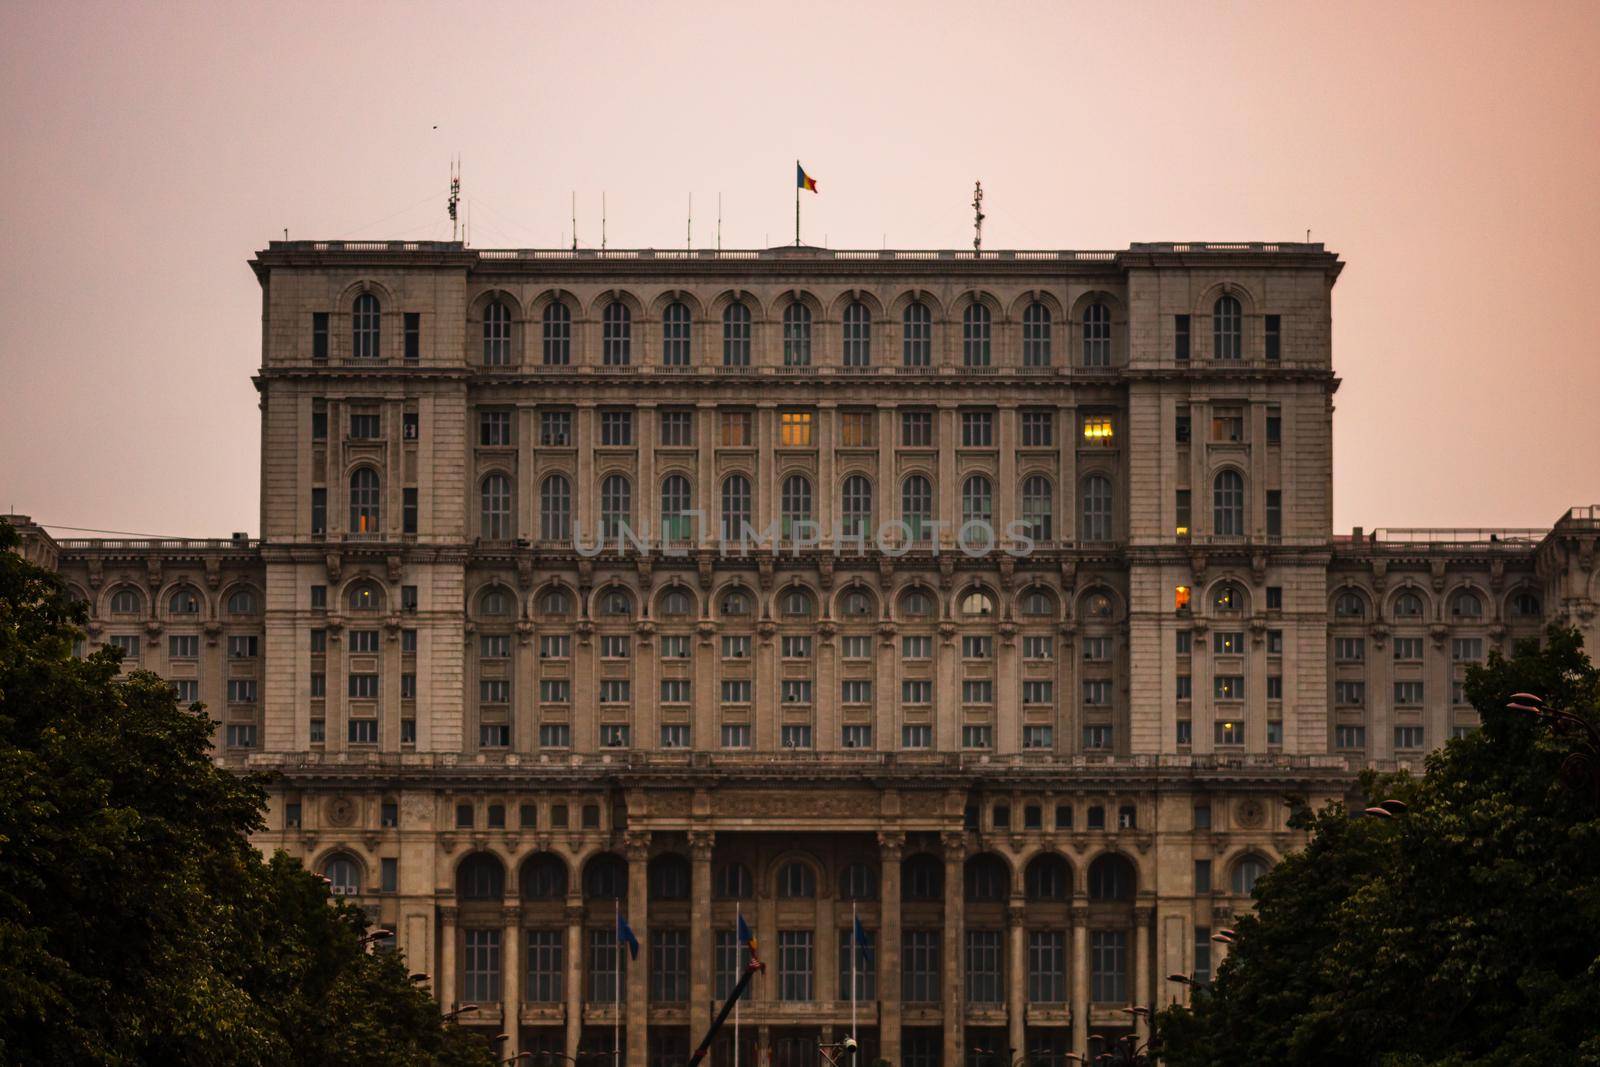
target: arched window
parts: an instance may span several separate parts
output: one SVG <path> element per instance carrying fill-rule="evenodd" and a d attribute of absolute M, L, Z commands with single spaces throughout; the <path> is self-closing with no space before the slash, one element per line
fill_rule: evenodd
<path fill-rule="evenodd" d="M 745 591 L 735 588 L 724 593 L 719 604 L 719 615 L 736 617 L 749 615 L 751 611 L 751 601 L 749 596 Z"/>
<path fill-rule="evenodd" d="M 110 611 L 115 614 L 135 614 L 140 613 L 142 605 L 142 599 L 139 593 L 132 589 L 126 588 L 120 588 L 112 596 L 110 602 Z"/>
<path fill-rule="evenodd" d="M 1033 475 L 1025 479 L 1022 488 L 1022 520 L 1027 528 L 1029 537 L 1036 541 L 1049 541 L 1053 534 L 1053 517 L 1052 488 L 1048 479 L 1040 475 Z"/>
<path fill-rule="evenodd" d="M 493 585 L 484 590 L 479 599 L 478 614 L 483 617 L 503 617 L 510 614 L 515 601 L 513 596 L 503 587 L 497 585 Z"/>
<path fill-rule="evenodd" d="M 1242 589 L 1236 584 L 1232 582 L 1223 582 L 1217 586 L 1214 593 L 1212 606 L 1214 611 L 1220 613 L 1237 613 L 1244 610 L 1244 595 Z"/>
<path fill-rule="evenodd" d="M 743 540 L 745 528 L 751 524 L 751 485 L 748 478 L 739 474 L 732 474 L 722 482 L 721 503 L 722 516 L 721 521 L 723 541 Z"/>
<path fill-rule="evenodd" d="M 902 497 L 901 518 L 909 529 L 909 538 L 914 542 L 926 541 L 931 537 L 933 513 L 933 495 L 931 483 L 926 477 L 914 474 L 906 478 L 902 484 Z"/>
<path fill-rule="evenodd" d="M 631 311 L 623 301 L 613 300 L 602 311 L 602 364 L 608 366 L 625 366 L 631 364 Z"/>
<path fill-rule="evenodd" d="M 1536 594 L 1526 591 L 1520 591 L 1512 597 L 1512 613 L 1518 617 L 1539 617 L 1542 613 L 1542 605 L 1540 599 Z"/>
<path fill-rule="evenodd" d="M 1038 586 L 1033 586 L 1025 590 L 1021 599 L 1021 612 L 1024 616 L 1035 617 L 1053 617 L 1056 613 L 1056 603 L 1055 598 L 1049 590 Z"/>
<path fill-rule="evenodd" d="M 749 870 L 741 864 L 729 863 L 717 869 L 714 885 L 714 894 L 717 898 L 742 900 L 751 898 L 753 894 L 753 883 Z"/>
<path fill-rule="evenodd" d="M 1101 475 L 1091 475 L 1083 481 L 1082 516 L 1080 539 L 1089 542 L 1109 541 L 1112 537 L 1112 487 L 1109 479 Z"/>
<path fill-rule="evenodd" d="M 968 592 L 962 599 L 960 609 L 963 616 L 970 618 L 986 618 L 993 616 L 994 610 L 992 598 L 986 593 L 981 590 L 974 589 Z"/>
<path fill-rule="evenodd" d="M 1213 308 L 1213 344 L 1214 358 L 1221 360 L 1237 360 L 1242 358 L 1242 309 L 1239 301 L 1231 295 L 1223 295 L 1216 299 Z"/>
<path fill-rule="evenodd" d="M 795 587 L 784 591 L 780 601 L 780 611 L 784 617 L 791 620 L 812 617 L 815 613 L 815 603 L 809 592 L 802 588 Z"/>
<path fill-rule="evenodd" d="M 1022 347 L 1023 367 L 1047 367 L 1051 365 L 1052 351 L 1052 318 L 1049 308 L 1041 302 L 1033 301 L 1025 308 L 1022 321 Z"/>
<path fill-rule="evenodd" d="M 464 900 L 486 900 L 499 899 L 504 896 L 504 868 L 495 856 L 485 853 L 476 853 L 464 860 L 458 870 L 457 879 L 457 895 Z"/>
<path fill-rule="evenodd" d="M 844 481 L 841 494 L 842 510 L 842 531 L 845 536 L 868 538 L 873 537 L 872 522 L 872 487 L 870 481 L 862 475 L 852 475 Z"/>
<path fill-rule="evenodd" d="M 1242 476 L 1229 468 L 1218 472 L 1214 480 L 1214 533 L 1219 536 L 1244 536 L 1244 485 Z"/>
<path fill-rule="evenodd" d="M 811 337 L 812 317 L 810 309 L 797 301 L 786 308 L 783 315 L 783 349 L 784 367 L 803 367 L 811 365 Z"/>
<path fill-rule="evenodd" d="M 844 617 L 852 619 L 861 619 L 873 617 L 874 612 L 874 599 L 870 594 L 859 588 L 847 590 L 841 602 L 841 612 Z"/>
<path fill-rule="evenodd" d="M 618 586 L 612 586 L 603 591 L 599 599 L 599 613 L 602 617 L 621 618 L 632 617 L 633 611 L 632 595 L 625 589 Z"/>
<path fill-rule="evenodd" d="M 963 365 L 969 367 L 986 367 L 991 365 L 991 314 L 987 306 L 976 302 L 969 305 L 963 313 Z"/>
<path fill-rule="evenodd" d="M 783 899 L 810 899 L 816 896 L 815 874 L 810 866 L 800 862 L 791 862 L 781 868 L 778 875 L 778 896 Z"/>
<path fill-rule="evenodd" d="M 1364 598 L 1357 592 L 1350 590 L 1344 590 L 1336 598 L 1334 606 L 1334 615 L 1339 618 L 1363 618 L 1366 613 L 1366 603 Z"/>
<path fill-rule="evenodd" d="M 1082 356 L 1083 366 L 1089 368 L 1100 368 L 1109 367 L 1111 363 L 1111 314 L 1106 304 L 1097 301 L 1085 307 L 1082 325 Z"/>
<path fill-rule="evenodd" d="M 369 581 L 362 581 L 354 584 L 348 589 L 347 602 L 350 610 L 354 612 L 368 612 L 381 610 L 383 605 L 381 593 L 375 584 Z"/>
<path fill-rule="evenodd" d="M 484 366 L 505 366 L 511 363 L 511 315 L 508 306 L 497 299 L 487 304 L 484 310 L 482 328 L 483 360 Z"/>
<path fill-rule="evenodd" d="M 236 615 L 254 615 L 257 610 L 257 601 L 253 590 L 247 589 L 237 589 L 229 595 L 226 604 L 226 609 L 229 614 Z"/>
<path fill-rule="evenodd" d="M 1397 618 L 1421 618 L 1424 612 L 1424 606 L 1421 597 L 1412 591 L 1403 591 L 1396 598 L 1394 604 L 1394 613 Z"/>
<path fill-rule="evenodd" d="M 913 587 L 905 592 L 902 596 L 899 603 L 899 611 L 902 617 L 915 619 L 928 617 L 933 612 L 933 599 L 923 588 Z"/>
<path fill-rule="evenodd" d="M 932 342 L 932 319 L 930 309 L 920 301 L 913 301 L 905 307 L 902 318 L 902 345 L 903 365 L 907 367 L 927 367 L 931 365 Z"/>
<path fill-rule="evenodd" d="M 584 894 L 587 899 L 625 899 L 627 890 L 627 866 L 621 859 L 612 854 L 603 854 L 590 861 L 584 872 Z"/>
<path fill-rule="evenodd" d="M 875 899 L 877 892 L 876 881 L 871 868 L 864 864 L 853 863 L 846 866 L 841 873 L 839 894 L 840 900 L 851 901 L 865 901 Z"/>
<path fill-rule="evenodd" d="M 1136 875 L 1131 863 L 1121 855 L 1110 854 L 1102 856 L 1091 865 L 1089 872 L 1089 895 L 1091 900 L 1109 901 L 1116 900 L 1131 900 L 1135 895 Z"/>
<path fill-rule="evenodd" d="M 871 365 L 871 313 L 867 306 L 859 301 L 852 301 L 845 309 L 842 322 L 843 365 L 847 367 L 867 367 Z"/>
<path fill-rule="evenodd" d="M 1041 902 L 1066 900 L 1071 896 L 1070 869 L 1062 856 L 1047 853 L 1039 856 L 1028 866 L 1025 876 L 1025 891 L 1027 900 Z"/>
<path fill-rule="evenodd" d="M 670 542 L 685 542 L 692 538 L 692 500 L 689 480 L 684 475 L 672 474 L 663 480 L 661 488 L 661 518 L 663 539 Z"/>
<path fill-rule="evenodd" d="M 623 528 L 631 524 L 631 484 L 625 476 L 613 473 L 604 479 L 601 486 L 601 503 L 600 532 L 603 537 L 610 538 L 620 537 Z"/>
<path fill-rule="evenodd" d="M 487 540 L 500 541 L 512 539 L 515 535 L 511 498 L 511 481 L 505 474 L 492 473 L 483 480 L 481 488 L 480 529 L 482 537 Z"/>
<path fill-rule="evenodd" d="M 558 300 L 554 300 L 545 306 L 542 316 L 542 363 L 548 366 L 569 365 L 571 361 L 571 313 L 565 304 Z"/>
<path fill-rule="evenodd" d="M 329 880 L 332 896 L 355 896 L 361 892 L 361 868 L 355 859 L 344 853 L 337 853 L 324 864 L 323 875 Z"/>
<path fill-rule="evenodd" d="M 992 484 L 985 475 L 972 475 L 964 481 L 962 493 L 962 517 L 963 525 L 974 522 L 983 524 L 992 528 L 993 511 Z"/>
<path fill-rule="evenodd" d="M 559 617 L 568 615 L 572 611 L 571 600 L 566 591 L 558 587 L 552 587 L 543 593 L 538 602 L 538 609 L 543 615 Z"/>
<path fill-rule="evenodd" d="M 359 467 L 351 474 L 349 486 L 350 514 L 350 532 L 359 534 L 376 533 L 380 530 L 380 483 L 378 473 L 370 467 Z"/>
<path fill-rule="evenodd" d="M 352 312 L 352 356 L 359 359 L 380 359 L 380 304 L 373 294 L 361 294 L 355 299 Z"/>
<path fill-rule="evenodd" d="M 562 474 L 550 474 L 543 479 L 540 490 L 540 537 L 547 541 L 559 541 L 568 539 L 571 531 L 572 501 L 570 481 Z"/>
<path fill-rule="evenodd" d="M 665 901 L 688 900 L 690 893 L 690 870 L 688 861 L 679 855 L 669 854 L 658 857 L 649 867 L 649 899 Z"/>
<path fill-rule="evenodd" d="M 523 866 L 521 880 L 522 894 L 525 899 L 540 900 L 565 900 L 568 887 L 568 874 L 566 864 L 557 856 L 544 853 L 530 858 Z"/>
<path fill-rule="evenodd" d="M 781 491 L 781 517 L 782 537 L 787 540 L 794 539 L 802 529 L 799 524 L 812 522 L 812 488 L 809 479 L 797 474 L 784 478 Z"/>
<path fill-rule="evenodd" d="M 662 333 L 663 339 L 662 362 L 664 366 L 689 366 L 691 362 L 691 315 L 688 306 L 675 300 L 664 309 L 662 319 Z"/>
<path fill-rule="evenodd" d="M 664 593 L 660 602 L 660 613 L 665 617 L 683 617 L 691 614 L 694 609 L 694 601 L 690 594 L 681 587 L 671 587 Z"/>
<path fill-rule="evenodd" d="M 728 367 L 745 367 L 751 364 L 751 314 L 749 308 L 741 302 L 735 301 L 723 311 L 723 366 Z"/>
<path fill-rule="evenodd" d="M 965 867 L 965 899 L 969 902 L 992 902 L 1006 900 L 1009 894 L 1009 873 L 1003 861 L 992 855 L 981 855 L 968 861 Z"/>
<path fill-rule="evenodd" d="M 1269 869 L 1269 863 L 1255 855 L 1247 855 L 1238 861 L 1233 869 L 1231 882 L 1233 893 L 1243 896 L 1252 895 L 1257 882 Z"/>
<path fill-rule="evenodd" d="M 1115 613 L 1115 605 L 1111 597 L 1104 592 L 1094 591 L 1085 596 L 1082 602 L 1082 610 L 1085 617 L 1091 619 L 1111 619 Z"/>
<path fill-rule="evenodd" d="M 1480 618 L 1483 614 L 1483 601 L 1476 593 L 1469 590 L 1463 590 L 1456 595 L 1452 602 L 1451 609 L 1452 616 L 1459 618 Z"/>
<path fill-rule="evenodd" d="M 934 856 L 923 853 L 904 860 L 902 872 L 902 900 L 906 902 L 941 902 L 943 890 L 943 866 Z"/>
<path fill-rule="evenodd" d="M 202 608 L 200 599 L 193 589 L 188 587 L 181 587 L 171 594 L 169 602 L 170 613 L 174 615 L 191 615 L 198 614 Z"/>

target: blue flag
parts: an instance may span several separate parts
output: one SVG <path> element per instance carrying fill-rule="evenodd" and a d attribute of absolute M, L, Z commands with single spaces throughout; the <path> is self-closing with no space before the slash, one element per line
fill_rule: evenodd
<path fill-rule="evenodd" d="M 640 943 L 624 917 L 619 913 L 617 917 L 617 929 L 616 933 L 618 942 L 629 944 L 630 958 L 637 959 L 640 948 Z"/>
<path fill-rule="evenodd" d="M 870 962 L 872 958 L 870 947 L 870 940 L 858 916 L 854 922 L 853 941 L 854 945 L 860 953 L 860 957 L 863 961 Z"/>
<path fill-rule="evenodd" d="M 747 946 L 753 952 L 757 949 L 755 936 L 747 924 L 741 912 L 737 917 L 737 938 L 740 943 Z"/>

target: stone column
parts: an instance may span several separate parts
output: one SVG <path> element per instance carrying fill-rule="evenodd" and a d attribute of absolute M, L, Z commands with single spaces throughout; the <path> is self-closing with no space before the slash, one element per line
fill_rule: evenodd
<path fill-rule="evenodd" d="M 1150 933 L 1155 910 L 1147 905 L 1135 908 L 1135 922 L 1133 982 L 1132 1005 L 1151 1008 L 1150 985 Z M 1149 1040 L 1150 1034 L 1149 1015 L 1134 1015 L 1136 1030 L 1141 1043 Z"/>
<path fill-rule="evenodd" d="M 696 1042 L 709 1022 L 706 1012 L 711 999 L 713 955 L 713 935 L 711 915 L 712 869 L 711 861 L 715 838 L 714 831 L 693 829 L 689 835 L 691 864 L 690 980 L 691 984 L 689 1021 L 691 1042 Z"/>
<path fill-rule="evenodd" d="M 435 994 L 445 1012 L 453 1010 L 457 1002 L 457 982 L 456 956 L 458 908 L 451 906 L 440 908 L 441 942 L 440 965 L 434 979 Z"/>
<path fill-rule="evenodd" d="M 502 1031 L 510 1037 L 501 1047 L 498 1055 L 503 1059 L 516 1056 L 520 1051 L 520 1021 L 522 960 L 521 945 L 523 933 L 521 925 L 521 909 L 517 906 L 503 908 L 502 961 L 502 980 L 503 1008 Z"/>
<path fill-rule="evenodd" d="M 641 947 L 638 959 L 628 959 L 626 979 L 625 1056 L 628 1065 L 645 1064 L 647 1056 L 648 1039 L 648 950 L 649 941 L 648 900 L 648 865 L 651 835 L 650 831 L 627 831 L 625 848 L 628 864 L 628 898 L 625 916 Z"/>
<path fill-rule="evenodd" d="M 963 955 L 965 935 L 964 908 L 964 864 L 966 853 L 966 834 L 958 831 L 945 831 L 942 835 L 945 890 L 943 964 L 944 990 L 943 1002 L 944 1046 L 943 1064 L 954 1065 L 964 1063 L 963 1023 L 965 1006 Z"/>
<path fill-rule="evenodd" d="M 582 987 L 584 946 L 583 942 L 585 911 L 579 896 L 569 896 L 565 912 L 566 926 L 566 949 L 564 987 L 566 1017 L 565 1040 L 567 1057 L 576 1058 L 580 1047 L 582 1028 L 582 1016 L 584 1000 Z"/>
<path fill-rule="evenodd" d="M 901 908 L 901 866 L 905 838 L 902 832 L 883 832 L 878 834 L 881 863 L 880 870 L 880 918 L 877 947 L 880 1056 L 897 1066 L 901 1059 L 901 967 L 900 958 L 902 943 Z"/>
<path fill-rule="evenodd" d="M 1024 923 L 1025 906 L 1020 898 L 1014 898 L 1007 911 L 1010 940 L 1007 967 L 1008 1045 L 1015 1050 L 1013 1056 L 1026 1053 L 1025 1029 L 1027 962 L 1026 932 Z"/>
<path fill-rule="evenodd" d="M 1075 902 L 1071 909 L 1071 917 L 1073 929 L 1072 945 L 1071 1012 L 1072 1050 L 1085 1058 L 1088 1052 L 1088 1026 L 1090 1009 L 1088 951 L 1088 909 L 1086 904 Z"/>

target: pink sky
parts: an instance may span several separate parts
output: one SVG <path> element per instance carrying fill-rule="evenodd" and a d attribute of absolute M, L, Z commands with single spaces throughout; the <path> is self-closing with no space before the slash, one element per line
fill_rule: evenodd
<path fill-rule="evenodd" d="M 13 3 L 0 7 L 0 196 L 0 503 L 50 523 L 177 536 L 257 530 L 259 290 L 244 262 L 272 237 L 444 237 L 448 156 L 461 152 L 477 247 L 553 246 L 567 236 L 570 190 L 579 191 L 579 238 L 598 243 L 600 191 L 607 192 L 612 246 L 678 246 L 684 239 L 686 197 L 694 194 L 696 243 L 710 244 L 719 190 L 727 248 L 786 241 L 792 226 L 792 160 L 801 158 L 823 191 L 807 202 L 807 238 L 839 247 L 967 246 L 972 180 L 985 184 L 986 247 L 1111 248 L 1152 240 L 1322 240 L 1349 264 L 1335 290 L 1336 526 L 1547 525 L 1569 505 L 1596 503 L 1600 328 L 1592 260 L 1600 241 L 1600 4 L 903 4 L 146 5 Z"/>

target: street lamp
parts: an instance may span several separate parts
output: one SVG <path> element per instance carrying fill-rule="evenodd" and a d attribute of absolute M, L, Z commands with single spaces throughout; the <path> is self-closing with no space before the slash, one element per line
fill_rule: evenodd
<path fill-rule="evenodd" d="M 1562 761 L 1559 772 L 1564 785 L 1576 791 L 1586 791 L 1593 806 L 1600 808 L 1600 731 L 1586 718 L 1570 710 L 1551 708 L 1537 695 L 1519 692 L 1512 694 L 1508 709 L 1530 714 L 1538 721 L 1549 725 L 1553 736 L 1574 742 L 1574 748 Z"/>
<path fill-rule="evenodd" d="M 443 1013 L 441 1018 L 447 1021 L 456 1021 L 463 1014 L 477 1010 L 478 1005 L 469 1003 L 460 1005 L 456 1008 L 448 1012 Z"/>

